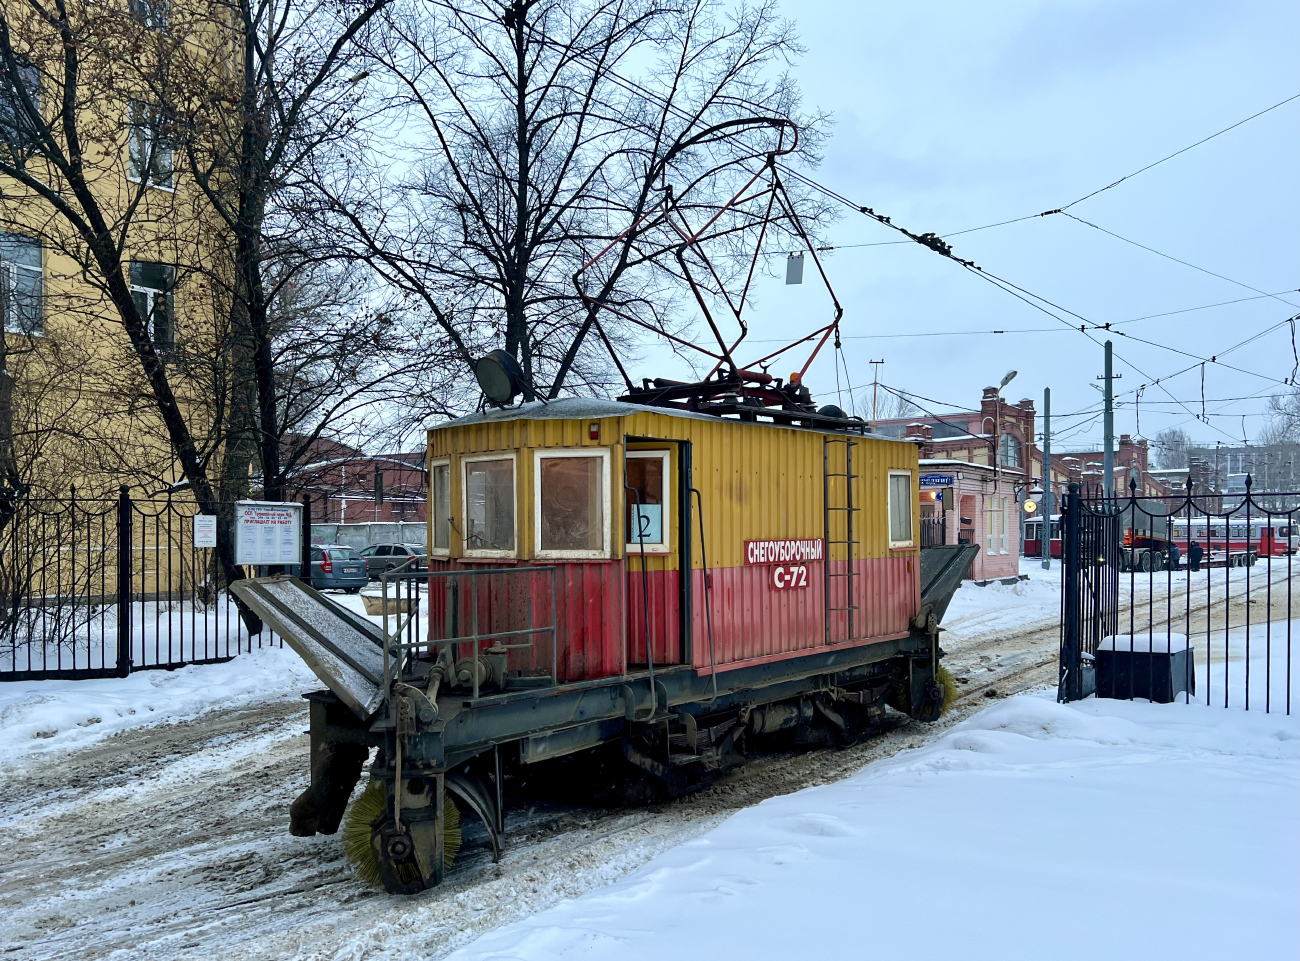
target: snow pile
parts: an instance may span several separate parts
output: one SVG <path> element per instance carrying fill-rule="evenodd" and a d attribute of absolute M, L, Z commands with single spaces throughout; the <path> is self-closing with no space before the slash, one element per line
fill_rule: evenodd
<path fill-rule="evenodd" d="M 38 751 L 79 747 L 128 728 L 191 718 L 210 710 L 228 709 L 277 698 L 297 698 L 301 692 L 320 686 L 299 656 L 290 649 L 274 647 L 242 653 L 227 663 L 186 667 L 172 671 L 160 670 L 139 671 L 127 677 L 74 681 L 55 680 L 0 683 L 0 761 Z"/>
<path fill-rule="evenodd" d="M 737 814 L 714 831 L 666 853 L 623 881 L 482 937 L 454 959 L 658 959 L 666 957 L 805 957 L 812 951 L 889 958 L 915 955 L 970 958 L 1095 958 L 1101 945 L 1108 955 L 1157 958 L 1292 957 L 1297 943 L 1295 904 L 1300 903 L 1300 718 L 1218 708 L 1093 700 L 1067 706 L 1036 694 L 1006 700 L 969 720 L 932 745 L 872 765 L 848 780 L 771 800 Z"/>
<path fill-rule="evenodd" d="M 1060 581 L 1059 564 L 1050 571 L 1044 571 L 1040 568 L 1024 570 L 1030 577 L 1011 584 L 996 582 L 980 587 L 974 581 L 966 580 L 954 595 L 944 618 L 944 627 L 950 627 L 956 621 L 974 616 L 998 612 L 1023 619 L 1027 615 L 1032 618 L 1058 616 L 1060 608 Z"/>

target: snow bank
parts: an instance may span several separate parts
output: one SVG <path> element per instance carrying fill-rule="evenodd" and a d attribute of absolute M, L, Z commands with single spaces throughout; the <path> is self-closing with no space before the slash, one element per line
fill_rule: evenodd
<path fill-rule="evenodd" d="M 794 958 L 831 952 L 892 959 L 916 954 L 980 959 L 1134 957 L 1195 959 L 1294 957 L 1297 942 L 1296 904 L 1300 902 L 1300 718 L 1211 707 L 1091 700 L 1066 707 L 1041 694 L 1008 699 L 965 722 L 935 744 L 872 765 L 846 781 L 774 799 L 740 813 L 710 833 L 665 854 L 623 881 L 487 935 L 453 956 L 458 961 L 489 959 L 723 957 Z"/>
<path fill-rule="evenodd" d="M 172 671 L 154 670 L 137 672 L 128 677 L 75 681 L 6 682 L 0 685 L 0 761 L 39 751 L 80 747 L 128 728 L 192 718 L 209 710 L 234 708 L 274 698 L 297 698 L 301 692 L 320 686 L 302 660 L 291 649 L 268 648 L 240 654 L 228 663 L 186 667 Z"/>

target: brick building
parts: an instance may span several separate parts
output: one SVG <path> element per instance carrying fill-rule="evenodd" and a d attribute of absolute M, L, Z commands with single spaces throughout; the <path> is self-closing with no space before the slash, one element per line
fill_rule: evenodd
<path fill-rule="evenodd" d="M 320 524 L 395 522 L 426 522 L 427 482 L 424 451 L 371 455 L 338 442 L 318 441 L 313 447 L 312 456 L 293 475 L 292 488 L 297 499 L 310 497 L 313 523 Z M 382 486 L 382 503 L 377 503 L 377 490 Z"/>

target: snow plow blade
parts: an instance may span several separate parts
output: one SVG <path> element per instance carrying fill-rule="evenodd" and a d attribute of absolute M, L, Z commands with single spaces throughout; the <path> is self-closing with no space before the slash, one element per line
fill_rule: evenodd
<path fill-rule="evenodd" d="M 979 549 L 978 545 L 968 544 L 958 544 L 921 548 L 921 604 L 923 609 L 928 603 L 940 623 L 951 600 L 970 567 Z"/>
<path fill-rule="evenodd" d="M 305 662 L 325 685 L 363 721 L 369 721 L 383 704 L 383 659 L 382 632 L 377 626 L 326 597 L 297 578 L 285 574 L 267 577 L 240 580 L 230 585 L 230 590 L 246 605 L 262 618 Z"/>

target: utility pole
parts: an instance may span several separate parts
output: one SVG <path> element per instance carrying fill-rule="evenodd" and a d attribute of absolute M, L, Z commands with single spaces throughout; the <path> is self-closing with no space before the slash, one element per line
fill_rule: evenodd
<path fill-rule="evenodd" d="M 1050 570 L 1050 548 L 1051 536 L 1050 531 L 1053 499 L 1051 477 L 1051 451 L 1050 388 L 1044 388 L 1043 472 L 1042 485 L 1044 491 L 1042 502 L 1043 512 L 1040 526 L 1042 566 L 1044 570 Z"/>
<path fill-rule="evenodd" d="M 883 359 L 879 360 L 870 360 L 869 362 L 873 367 L 873 384 L 872 415 L 870 429 L 874 433 L 875 424 L 878 414 L 877 396 L 878 392 L 878 367 L 884 363 Z"/>
<path fill-rule="evenodd" d="M 1097 378 L 1104 380 L 1104 438 L 1103 473 L 1106 496 L 1114 496 L 1114 433 L 1113 410 L 1113 381 L 1117 376 L 1113 374 L 1112 359 L 1112 343 L 1109 339 L 1105 344 L 1104 376 Z"/>

